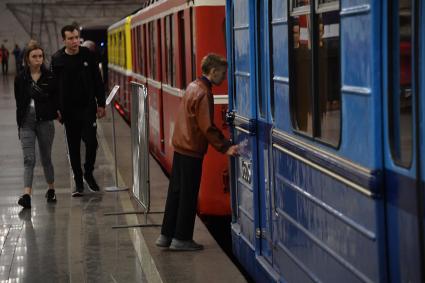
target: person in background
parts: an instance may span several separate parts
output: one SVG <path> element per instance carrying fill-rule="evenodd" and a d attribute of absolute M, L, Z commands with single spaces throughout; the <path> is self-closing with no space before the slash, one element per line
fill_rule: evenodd
<path fill-rule="evenodd" d="M 99 56 L 98 52 L 96 48 L 96 43 L 90 40 L 86 40 L 80 45 L 87 48 L 91 51 L 91 52 L 95 54 L 95 56 L 99 69 L 99 70 L 101 74 L 102 79 L 102 81 L 104 77 L 103 72 L 103 67 L 100 59 Z"/>
<path fill-rule="evenodd" d="M 58 80 L 60 109 L 62 116 L 62 121 L 65 127 L 71 166 L 73 171 L 75 184 L 75 189 L 72 193 L 73 197 L 82 196 L 84 190 L 83 177 L 86 182 L 90 190 L 96 192 L 100 189 L 93 175 L 98 143 L 96 135 L 97 129 L 96 118 L 101 118 L 105 116 L 105 94 L 103 82 L 100 74 L 94 54 L 87 48 L 80 46 L 80 40 L 79 27 L 72 25 L 68 25 L 61 28 L 61 33 L 63 40 L 65 46 L 59 50 L 52 56 L 51 69 Z M 85 152 L 84 175 L 81 166 L 81 160 L 80 153 L 81 139 L 85 144 L 86 152 Z"/>
<path fill-rule="evenodd" d="M 17 43 L 15 46 L 12 52 L 13 56 L 14 54 L 16 69 L 16 74 L 20 74 L 19 73 L 22 69 L 22 59 L 23 55 L 22 51 Z"/>
<path fill-rule="evenodd" d="M 172 140 L 174 151 L 172 168 L 161 233 L 155 244 L 160 247 L 167 247 L 171 250 L 180 251 L 191 251 L 200 250 L 204 247 L 193 240 L 193 235 L 199 188 L 201 179 L 203 158 L 210 143 L 218 151 L 230 156 L 236 156 L 238 152 L 238 146 L 232 144 L 213 123 L 214 111 L 214 102 L 212 92 L 212 86 L 221 84 L 226 76 L 227 62 L 223 57 L 211 53 L 204 57 L 201 62 L 202 76 L 189 84 L 180 104 Z"/>
<path fill-rule="evenodd" d="M 25 66 L 22 72 L 16 76 L 14 84 L 14 90 L 17 108 L 16 115 L 19 137 L 22 146 L 24 161 L 24 194 L 18 199 L 18 204 L 25 208 L 31 208 L 31 199 L 34 168 L 36 161 L 35 147 L 36 139 L 38 143 L 40 156 L 48 189 L 45 195 L 48 202 L 56 202 L 56 198 L 54 186 L 54 168 L 51 159 L 51 154 L 55 131 L 53 120 L 60 119 L 60 115 L 59 108 L 56 83 L 52 74 L 44 65 L 44 51 L 38 44 L 32 44 L 27 47 L 27 51 L 24 56 Z"/>
<path fill-rule="evenodd" d="M 2 56 L 1 64 L 2 62 L 2 71 L 3 75 L 7 75 L 8 71 L 8 67 L 9 53 L 8 49 L 2 44 L 0 50 L 0 51 L 2 55 L 1 58 Z"/>

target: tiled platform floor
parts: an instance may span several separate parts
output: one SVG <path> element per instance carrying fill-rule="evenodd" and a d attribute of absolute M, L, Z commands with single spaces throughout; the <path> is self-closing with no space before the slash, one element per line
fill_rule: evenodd
<path fill-rule="evenodd" d="M 41 166 L 36 165 L 31 210 L 22 210 L 17 204 L 18 196 L 22 193 L 23 179 L 22 181 L 23 169 L 22 153 L 18 137 L 15 116 L 15 103 L 13 93 L 13 76 L 0 78 L 0 225 L 0 282 L 52 282 L 139 282 L 144 280 L 144 275 L 136 252 L 131 241 L 129 230 L 112 230 L 111 226 L 127 222 L 122 216 L 105 217 L 103 213 L 120 209 L 115 193 L 87 193 L 83 198 L 71 198 L 70 175 L 63 135 L 63 127 L 56 122 L 56 133 L 53 151 L 53 160 L 55 168 L 56 188 L 58 202 L 54 204 L 47 204 L 44 195 L 47 188 Z M 99 148 L 95 175 L 101 185 L 111 183 L 111 167 L 101 148 Z"/>
<path fill-rule="evenodd" d="M 32 209 L 27 211 L 21 209 L 17 204 L 18 197 L 23 193 L 23 164 L 21 147 L 18 138 L 15 117 L 15 102 L 13 94 L 13 76 L 0 78 L 0 282 L 171 282 L 245 282 L 243 277 L 221 250 L 198 218 L 195 229 L 195 239 L 205 245 L 205 250 L 200 252 L 176 253 L 155 247 L 154 241 L 159 233 L 159 227 L 147 228 L 111 229 L 114 225 L 138 224 L 144 220 L 134 215 L 104 216 L 109 212 L 140 210 L 127 191 L 116 193 L 87 193 L 81 198 L 71 198 L 71 178 L 64 140 L 63 127 L 56 122 L 56 132 L 53 150 L 53 161 L 55 168 L 56 189 L 58 201 L 56 204 L 48 204 L 44 197 L 46 189 L 42 168 L 37 163 L 33 187 Z M 111 149 L 111 112 L 108 117 L 99 122 L 99 138 L 100 144 L 95 171 L 95 176 L 102 188 L 114 184 Z M 119 154 L 118 163 L 120 184 L 131 186 L 131 161 L 130 128 L 119 119 L 116 120 L 118 150 Z M 163 209 L 168 181 L 157 164 L 151 161 L 152 210 L 160 211 Z M 161 223 L 162 214 L 148 216 L 150 222 Z"/>

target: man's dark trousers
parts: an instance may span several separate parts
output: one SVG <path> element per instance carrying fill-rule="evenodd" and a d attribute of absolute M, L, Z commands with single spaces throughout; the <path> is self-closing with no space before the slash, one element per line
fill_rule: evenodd
<path fill-rule="evenodd" d="M 169 185 L 161 234 L 168 237 L 186 241 L 188 240 L 192 240 L 195 220 L 198 195 L 202 171 L 202 158 L 197 158 L 174 152 L 172 171 Z"/>
<path fill-rule="evenodd" d="M 82 174 L 80 153 L 81 139 L 85 143 L 86 153 L 85 157 L 84 172 L 87 174 L 92 174 L 96 158 L 98 143 L 96 135 L 97 127 L 95 114 L 85 115 L 80 114 L 87 111 L 75 111 L 72 115 L 67 115 L 64 124 L 66 131 L 71 166 L 74 174 L 74 179 L 77 185 L 82 184 L 83 172 Z"/>
<path fill-rule="evenodd" d="M 2 70 L 3 74 L 7 74 L 8 72 L 8 60 L 3 60 L 2 63 Z"/>

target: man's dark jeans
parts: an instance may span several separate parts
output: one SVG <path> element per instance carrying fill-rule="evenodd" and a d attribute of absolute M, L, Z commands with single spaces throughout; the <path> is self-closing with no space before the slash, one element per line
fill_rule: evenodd
<path fill-rule="evenodd" d="M 98 143 L 96 135 L 97 129 L 96 117 L 92 115 L 81 115 L 81 112 L 75 111 L 77 115 L 67 116 L 64 125 L 65 126 L 71 165 L 76 183 L 83 182 L 83 174 L 81 166 L 81 159 L 80 155 L 81 139 L 85 144 L 86 151 L 84 167 L 85 173 L 91 174 L 94 168 Z"/>
<path fill-rule="evenodd" d="M 184 155 L 174 152 L 172 171 L 169 185 L 164 217 L 162 227 L 161 234 L 168 237 L 186 241 L 187 240 L 192 240 L 195 220 L 197 203 L 202 171 L 202 165 L 203 159 Z"/>

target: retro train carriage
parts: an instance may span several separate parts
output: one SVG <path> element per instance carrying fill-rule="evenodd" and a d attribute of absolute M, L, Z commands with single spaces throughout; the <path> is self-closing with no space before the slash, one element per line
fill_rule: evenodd
<path fill-rule="evenodd" d="M 226 56 L 225 39 L 225 13 L 224 0 L 211 0 L 193 1 L 179 0 L 177 1 L 153 1 L 135 14 L 112 26 L 109 30 L 116 32 L 112 36 L 111 42 L 119 45 L 110 53 L 117 56 L 110 69 L 111 72 L 122 74 L 122 85 L 128 86 L 125 81 L 125 76 L 146 85 L 148 89 L 149 105 L 150 150 L 153 155 L 169 173 L 171 169 L 173 152 L 171 139 L 178 107 L 186 85 L 201 74 L 201 58 L 211 51 Z M 199 213 L 207 215 L 230 215 L 230 200 L 228 174 L 228 158 L 210 148 L 204 160 L 198 208 Z M 227 127 L 224 121 L 228 101 L 227 94 L 227 81 L 222 86 L 214 88 L 215 118 L 215 124 L 226 133 Z M 119 104 L 124 110 L 124 118 L 129 122 L 129 102 L 126 95 L 124 100 L 119 100 Z"/>
<path fill-rule="evenodd" d="M 149 97 L 150 141 L 151 152 L 160 163 L 170 172 L 172 163 L 173 149 L 171 143 L 171 139 L 178 107 L 185 88 L 196 76 L 201 74 L 200 62 L 203 56 L 210 52 L 214 52 L 225 56 L 225 14 L 224 1 L 190 1 L 181 0 L 177 1 L 160 1 L 150 5 L 139 11 L 131 20 L 132 46 L 134 71 L 136 80 L 147 85 Z M 201 214 L 216 215 L 230 215 L 230 199 L 228 185 L 228 159 L 211 148 L 208 152 L 204 160 L 198 209 Z M 214 88 L 215 122 L 218 127 L 226 131 L 224 119 L 227 108 L 227 82 L 223 86 Z"/>
<path fill-rule="evenodd" d="M 131 16 L 129 16 L 112 25 L 108 29 L 108 67 L 109 89 L 113 89 L 114 85 L 119 85 L 121 88 L 117 96 L 115 105 L 114 105 L 124 119 L 128 122 L 130 121 L 130 113 L 131 91 L 129 83 L 132 79 L 132 64 L 131 43 L 130 24 Z"/>
<path fill-rule="evenodd" d="M 424 272 L 424 193 L 425 159 L 424 108 L 425 2 L 417 0 L 362 1 L 340 0 L 226 0 L 228 57 L 231 64 L 229 71 L 229 119 L 232 123 L 231 135 L 241 146 L 241 155 L 231 162 L 232 226 L 233 248 L 236 256 L 258 282 L 425 282 Z"/>

